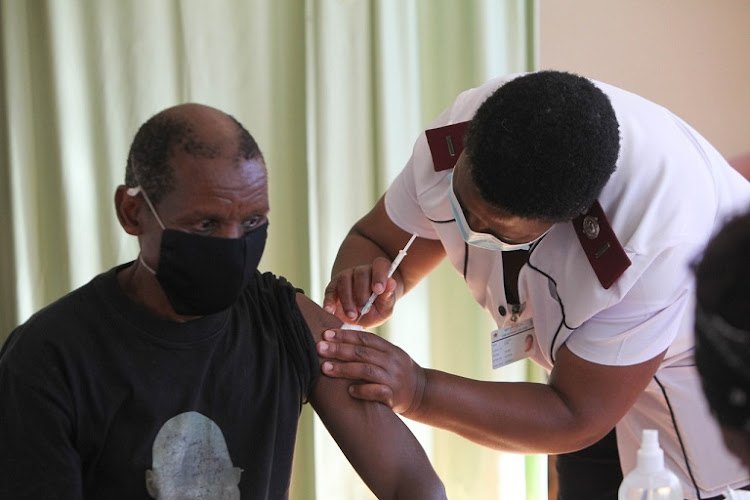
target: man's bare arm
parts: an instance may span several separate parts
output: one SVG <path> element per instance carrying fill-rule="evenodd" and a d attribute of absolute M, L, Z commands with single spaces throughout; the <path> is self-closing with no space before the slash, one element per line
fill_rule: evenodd
<path fill-rule="evenodd" d="M 380 498 L 437 499 L 445 498 L 444 488 L 420 444 L 401 420 L 386 406 L 380 403 L 351 398 L 348 392 L 351 381 L 327 377 L 320 375 L 308 399 L 324 424 L 357 472 L 371 490 Z M 325 312 L 316 304 L 302 294 L 297 294 L 297 302 L 317 343 L 325 329 L 339 326 L 342 322 Z"/>

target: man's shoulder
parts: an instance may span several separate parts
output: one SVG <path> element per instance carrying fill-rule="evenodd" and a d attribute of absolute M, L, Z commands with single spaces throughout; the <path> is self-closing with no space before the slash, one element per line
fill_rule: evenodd
<path fill-rule="evenodd" d="M 247 291 L 250 295 L 263 296 L 270 298 L 270 300 L 281 300 L 288 302 L 294 298 L 296 292 L 305 293 L 302 289 L 296 287 L 285 277 L 269 271 L 262 272 L 258 270 L 249 284 Z"/>
<path fill-rule="evenodd" d="M 112 286 L 116 284 L 116 277 L 114 269 L 95 276 L 88 282 L 72 290 L 49 304 L 38 311 L 30 317 L 27 323 L 35 321 L 55 321 L 56 317 L 69 315 L 82 314 L 95 309 L 94 299 L 109 295 L 108 291 Z"/>
<path fill-rule="evenodd" d="M 289 326 L 295 323 L 295 319 L 299 313 L 299 307 L 297 297 L 298 293 L 304 295 L 304 291 L 296 287 L 284 277 L 269 271 L 263 272 L 257 271 L 244 293 L 241 299 L 235 306 L 244 311 L 257 321 L 265 322 L 269 324 L 283 324 Z"/>
<path fill-rule="evenodd" d="M 82 326 L 93 322 L 99 307 L 99 302 L 104 299 L 103 293 L 106 289 L 105 283 L 109 280 L 114 280 L 114 273 L 111 271 L 97 276 L 87 283 L 73 290 L 40 309 L 12 331 L 1 351 L 3 355 L 12 349 L 30 349 L 35 350 L 45 345 L 75 342 L 73 338 L 79 332 L 84 331 Z"/>

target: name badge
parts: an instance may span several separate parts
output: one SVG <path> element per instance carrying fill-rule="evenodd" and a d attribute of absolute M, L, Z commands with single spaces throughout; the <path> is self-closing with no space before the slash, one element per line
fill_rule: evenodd
<path fill-rule="evenodd" d="M 496 369 L 518 360 L 524 359 L 534 353 L 536 346 L 535 332 L 533 325 L 533 320 L 530 318 L 505 327 L 497 329 L 491 332 L 492 368 Z"/>

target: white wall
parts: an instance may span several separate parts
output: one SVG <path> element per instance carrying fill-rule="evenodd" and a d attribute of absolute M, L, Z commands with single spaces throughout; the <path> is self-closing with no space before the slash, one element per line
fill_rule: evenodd
<path fill-rule="evenodd" d="M 715 145 L 726 157 L 731 158 L 750 150 L 750 0 L 539 0 L 540 45 L 539 60 L 541 68 L 571 71 L 627 89 L 665 106 L 683 118 Z"/>

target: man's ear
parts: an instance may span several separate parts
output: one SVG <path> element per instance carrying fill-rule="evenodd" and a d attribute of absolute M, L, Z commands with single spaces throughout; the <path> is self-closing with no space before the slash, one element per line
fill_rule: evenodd
<path fill-rule="evenodd" d="M 143 203 L 142 196 L 132 196 L 127 193 L 127 186 L 121 185 L 116 188 L 114 199 L 115 209 L 118 220 L 126 233 L 136 236 L 141 234 L 143 230 L 138 217 Z"/>

